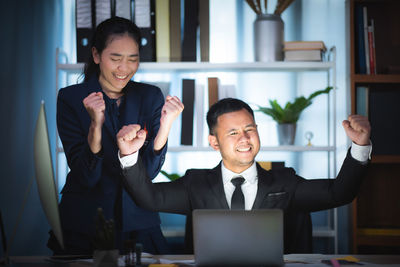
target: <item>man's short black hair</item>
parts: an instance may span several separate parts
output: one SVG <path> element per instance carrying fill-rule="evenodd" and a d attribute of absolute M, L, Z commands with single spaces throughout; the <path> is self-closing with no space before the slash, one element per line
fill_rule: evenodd
<path fill-rule="evenodd" d="M 250 106 L 246 103 L 238 99 L 230 98 L 224 98 L 212 105 L 207 113 L 207 122 L 209 129 L 209 133 L 210 135 L 214 135 L 214 129 L 217 123 L 217 121 L 218 117 L 226 113 L 238 111 L 243 109 L 247 110 L 252 116 L 254 120 L 254 113 Z"/>

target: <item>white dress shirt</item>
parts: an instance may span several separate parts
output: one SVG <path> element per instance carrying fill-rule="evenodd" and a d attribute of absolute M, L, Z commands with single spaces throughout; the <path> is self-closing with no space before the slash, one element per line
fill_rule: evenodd
<path fill-rule="evenodd" d="M 245 210 L 251 210 L 256 197 L 257 190 L 258 186 L 257 181 L 258 183 L 258 177 L 256 163 L 254 162 L 251 166 L 243 172 L 238 174 L 231 171 L 226 168 L 222 162 L 221 166 L 222 176 L 225 195 L 229 207 L 231 207 L 231 201 L 232 195 L 236 187 L 232 184 L 231 180 L 236 177 L 241 176 L 245 179 L 241 187 L 244 196 L 245 202 Z"/>

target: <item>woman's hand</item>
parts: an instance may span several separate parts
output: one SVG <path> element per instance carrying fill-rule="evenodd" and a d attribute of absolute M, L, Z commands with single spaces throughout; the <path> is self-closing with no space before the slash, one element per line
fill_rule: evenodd
<path fill-rule="evenodd" d="M 168 126 L 166 127 L 171 127 L 176 118 L 180 115 L 184 108 L 183 104 L 178 97 L 174 96 L 174 97 L 168 95 L 166 98 L 165 103 L 162 109 L 160 121 L 160 128 L 163 127 Z"/>
<path fill-rule="evenodd" d="M 102 138 L 101 134 L 102 126 L 105 120 L 105 102 L 103 98 L 103 94 L 100 92 L 95 92 L 90 94 L 83 100 L 83 104 L 89 115 L 91 119 L 91 124 L 89 129 L 88 138 L 88 144 L 93 154 L 95 154 L 101 151 L 102 146 L 101 145 L 101 138 Z"/>
<path fill-rule="evenodd" d="M 96 125 L 94 126 L 99 126 L 101 127 L 104 122 L 105 118 L 105 102 L 103 98 L 103 93 L 101 92 L 94 92 L 90 94 L 83 100 L 83 104 L 88 113 L 90 117 L 92 122 Z"/>
<path fill-rule="evenodd" d="M 161 113 L 160 123 L 160 127 L 154 141 L 154 151 L 157 152 L 161 150 L 165 145 L 167 141 L 170 129 L 171 129 L 172 125 L 176 118 L 180 115 L 184 108 L 183 104 L 178 97 L 167 96 L 163 107 Z"/>

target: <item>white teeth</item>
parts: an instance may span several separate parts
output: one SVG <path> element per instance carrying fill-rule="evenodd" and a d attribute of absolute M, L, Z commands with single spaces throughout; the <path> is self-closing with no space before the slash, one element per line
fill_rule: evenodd
<path fill-rule="evenodd" d="M 237 150 L 240 152 L 245 152 L 250 151 L 251 148 L 249 147 L 247 148 L 238 148 Z"/>
<path fill-rule="evenodd" d="M 127 75 L 123 76 L 115 75 L 118 79 L 124 79 L 129 76 Z"/>

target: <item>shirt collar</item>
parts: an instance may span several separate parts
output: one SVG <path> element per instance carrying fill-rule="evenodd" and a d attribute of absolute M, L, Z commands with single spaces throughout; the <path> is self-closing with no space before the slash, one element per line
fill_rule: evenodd
<path fill-rule="evenodd" d="M 256 162 L 255 162 L 247 169 L 241 173 L 236 173 L 231 171 L 224 166 L 223 162 L 222 161 L 221 168 L 223 182 L 224 184 L 229 183 L 230 183 L 231 179 L 238 176 L 243 176 L 241 177 L 245 178 L 245 183 L 247 182 L 252 183 L 256 183 L 258 179 L 257 172 Z"/>

